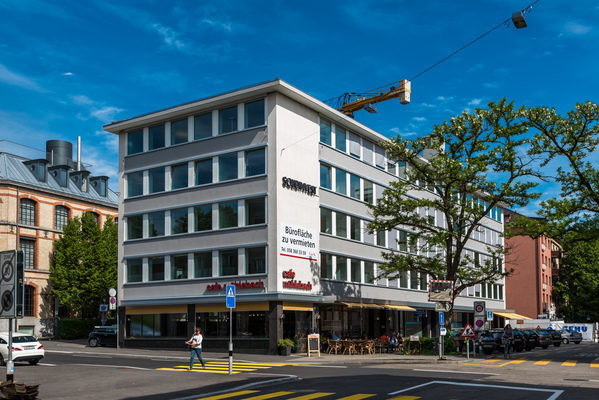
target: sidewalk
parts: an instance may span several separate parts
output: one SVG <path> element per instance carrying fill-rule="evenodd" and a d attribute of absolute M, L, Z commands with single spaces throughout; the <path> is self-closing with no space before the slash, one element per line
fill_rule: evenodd
<path fill-rule="evenodd" d="M 312 363 L 338 365 L 346 365 L 350 364 L 359 365 L 386 364 L 454 364 L 468 360 L 465 355 L 447 355 L 444 360 L 439 360 L 437 356 L 411 355 L 402 355 L 395 353 L 386 353 L 370 355 L 346 355 L 321 353 L 320 358 L 314 353 L 309 357 L 304 353 L 293 353 L 289 356 L 236 353 L 234 348 L 233 355 L 233 361 L 238 362 L 287 363 Z M 189 352 L 184 349 L 150 349 L 103 347 L 94 348 L 87 346 L 86 340 L 42 340 L 46 352 L 65 352 L 83 354 L 104 355 L 117 355 L 136 358 L 143 358 L 183 360 L 189 360 Z M 207 361 L 228 360 L 228 353 L 222 352 L 210 352 L 209 349 L 204 349 L 201 356 Z"/>

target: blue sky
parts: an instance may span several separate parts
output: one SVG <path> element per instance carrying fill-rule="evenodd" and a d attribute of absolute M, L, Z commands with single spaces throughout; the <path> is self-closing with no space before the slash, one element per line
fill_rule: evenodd
<path fill-rule="evenodd" d="M 350 92 L 363 92 L 415 76 L 468 43 L 497 26 L 535 1 L 506 0 L 356 1 L 175 1 L 88 1 L 0 0 L 0 136 L 2 151 L 11 151 L 9 140 L 43 150 L 47 139 L 76 141 L 77 136 L 82 136 L 83 162 L 91 165 L 92 174 L 111 176 L 111 188 L 117 190 L 117 136 L 102 131 L 105 124 L 277 78 L 282 79 L 322 101 Z M 599 4 L 594 0 L 561 1 L 539 0 L 525 16 L 529 27 L 522 29 L 502 26 L 412 81 L 412 103 L 402 106 L 395 99 L 378 105 L 379 114 L 356 113 L 356 119 L 385 135 L 420 136 L 428 134 L 434 125 L 462 112 L 505 97 L 519 105 L 555 107 L 561 114 L 573 108 L 576 102 L 597 101 L 599 75 L 596 71 L 599 64 Z M 557 195 L 558 188 L 546 185 L 545 197 Z M 519 211 L 531 215 L 537 207 L 536 203 Z M 39 158 L 40 153 L 26 156 Z"/>

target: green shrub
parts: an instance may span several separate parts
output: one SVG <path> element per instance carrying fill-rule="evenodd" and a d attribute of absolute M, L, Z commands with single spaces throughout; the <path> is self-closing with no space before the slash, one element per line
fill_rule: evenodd
<path fill-rule="evenodd" d="M 59 339 L 65 340 L 80 339 L 86 339 L 95 326 L 101 326 L 102 324 L 100 319 L 93 319 L 83 320 L 67 318 L 59 319 Z M 111 325 L 116 324 L 116 318 L 108 318 L 106 325 Z"/>
<path fill-rule="evenodd" d="M 279 340 L 278 345 L 278 347 L 285 347 L 294 346 L 295 344 L 293 340 L 291 339 L 285 338 L 287 339 L 283 339 Z"/>

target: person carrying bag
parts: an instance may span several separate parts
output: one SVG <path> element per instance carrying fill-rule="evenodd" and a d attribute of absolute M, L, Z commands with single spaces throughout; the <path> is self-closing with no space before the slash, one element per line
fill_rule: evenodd
<path fill-rule="evenodd" d="M 197 356 L 202 365 L 202 369 L 205 369 L 205 363 L 201 356 L 202 348 L 203 335 L 202 334 L 201 328 L 196 328 L 195 333 L 190 340 L 186 341 L 185 343 L 191 346 L 191 352 L 190 365 L 189 370 L 192 370 L 193 368 L 195 356 L 197 353 Z"/>

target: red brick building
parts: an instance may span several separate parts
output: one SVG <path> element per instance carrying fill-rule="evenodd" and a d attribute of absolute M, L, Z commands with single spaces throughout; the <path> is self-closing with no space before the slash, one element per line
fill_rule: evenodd
<path fill-rule="evenodd" d="M 514 268 L 514 273 L 506 279 L 506 309 L 514 309 L 516 313 L 532 318 L 556 318 L 556 306 L 553 291 L 554 278 L 558 275 L 561 258 L 561 244 L 556 240 L 543 235 L 537 238 L 533 238 L 529 236 L 516 236 L 510 239 L 506 239 L 506 246 L 509 250 L 505 259 L 506 269 Z M 516 215 L 523 216 L 513 211 L 506 209 L 506 226 Z"/>
<path fill-rule="evenodd" d="M 53 243 L 58 240 L 69 218 L 80 216 L 86 211 L 93 212 L 101 226 L 109 215 L 116 219 L 118 215 L 117 206 L 119 196 L 108 188 L 107 177 L 91 175 L 90 171 L 83 169 L 72 160 L 72 146 L 69 142 L 57 141 L 48 141 L 47 146 L 48 157 L 41 159 L 31 159 L 0 151 L 0 251 L 17 249 L 24 251 L 25 279 L 24 318 L 17 320 L 18 330 L 42 337 L 53 336 L 55 303 L 49 282 L 50 268 L 53 256 Z M 6 320 L 3 321 L 0 330 L 7 330 Z"/>

